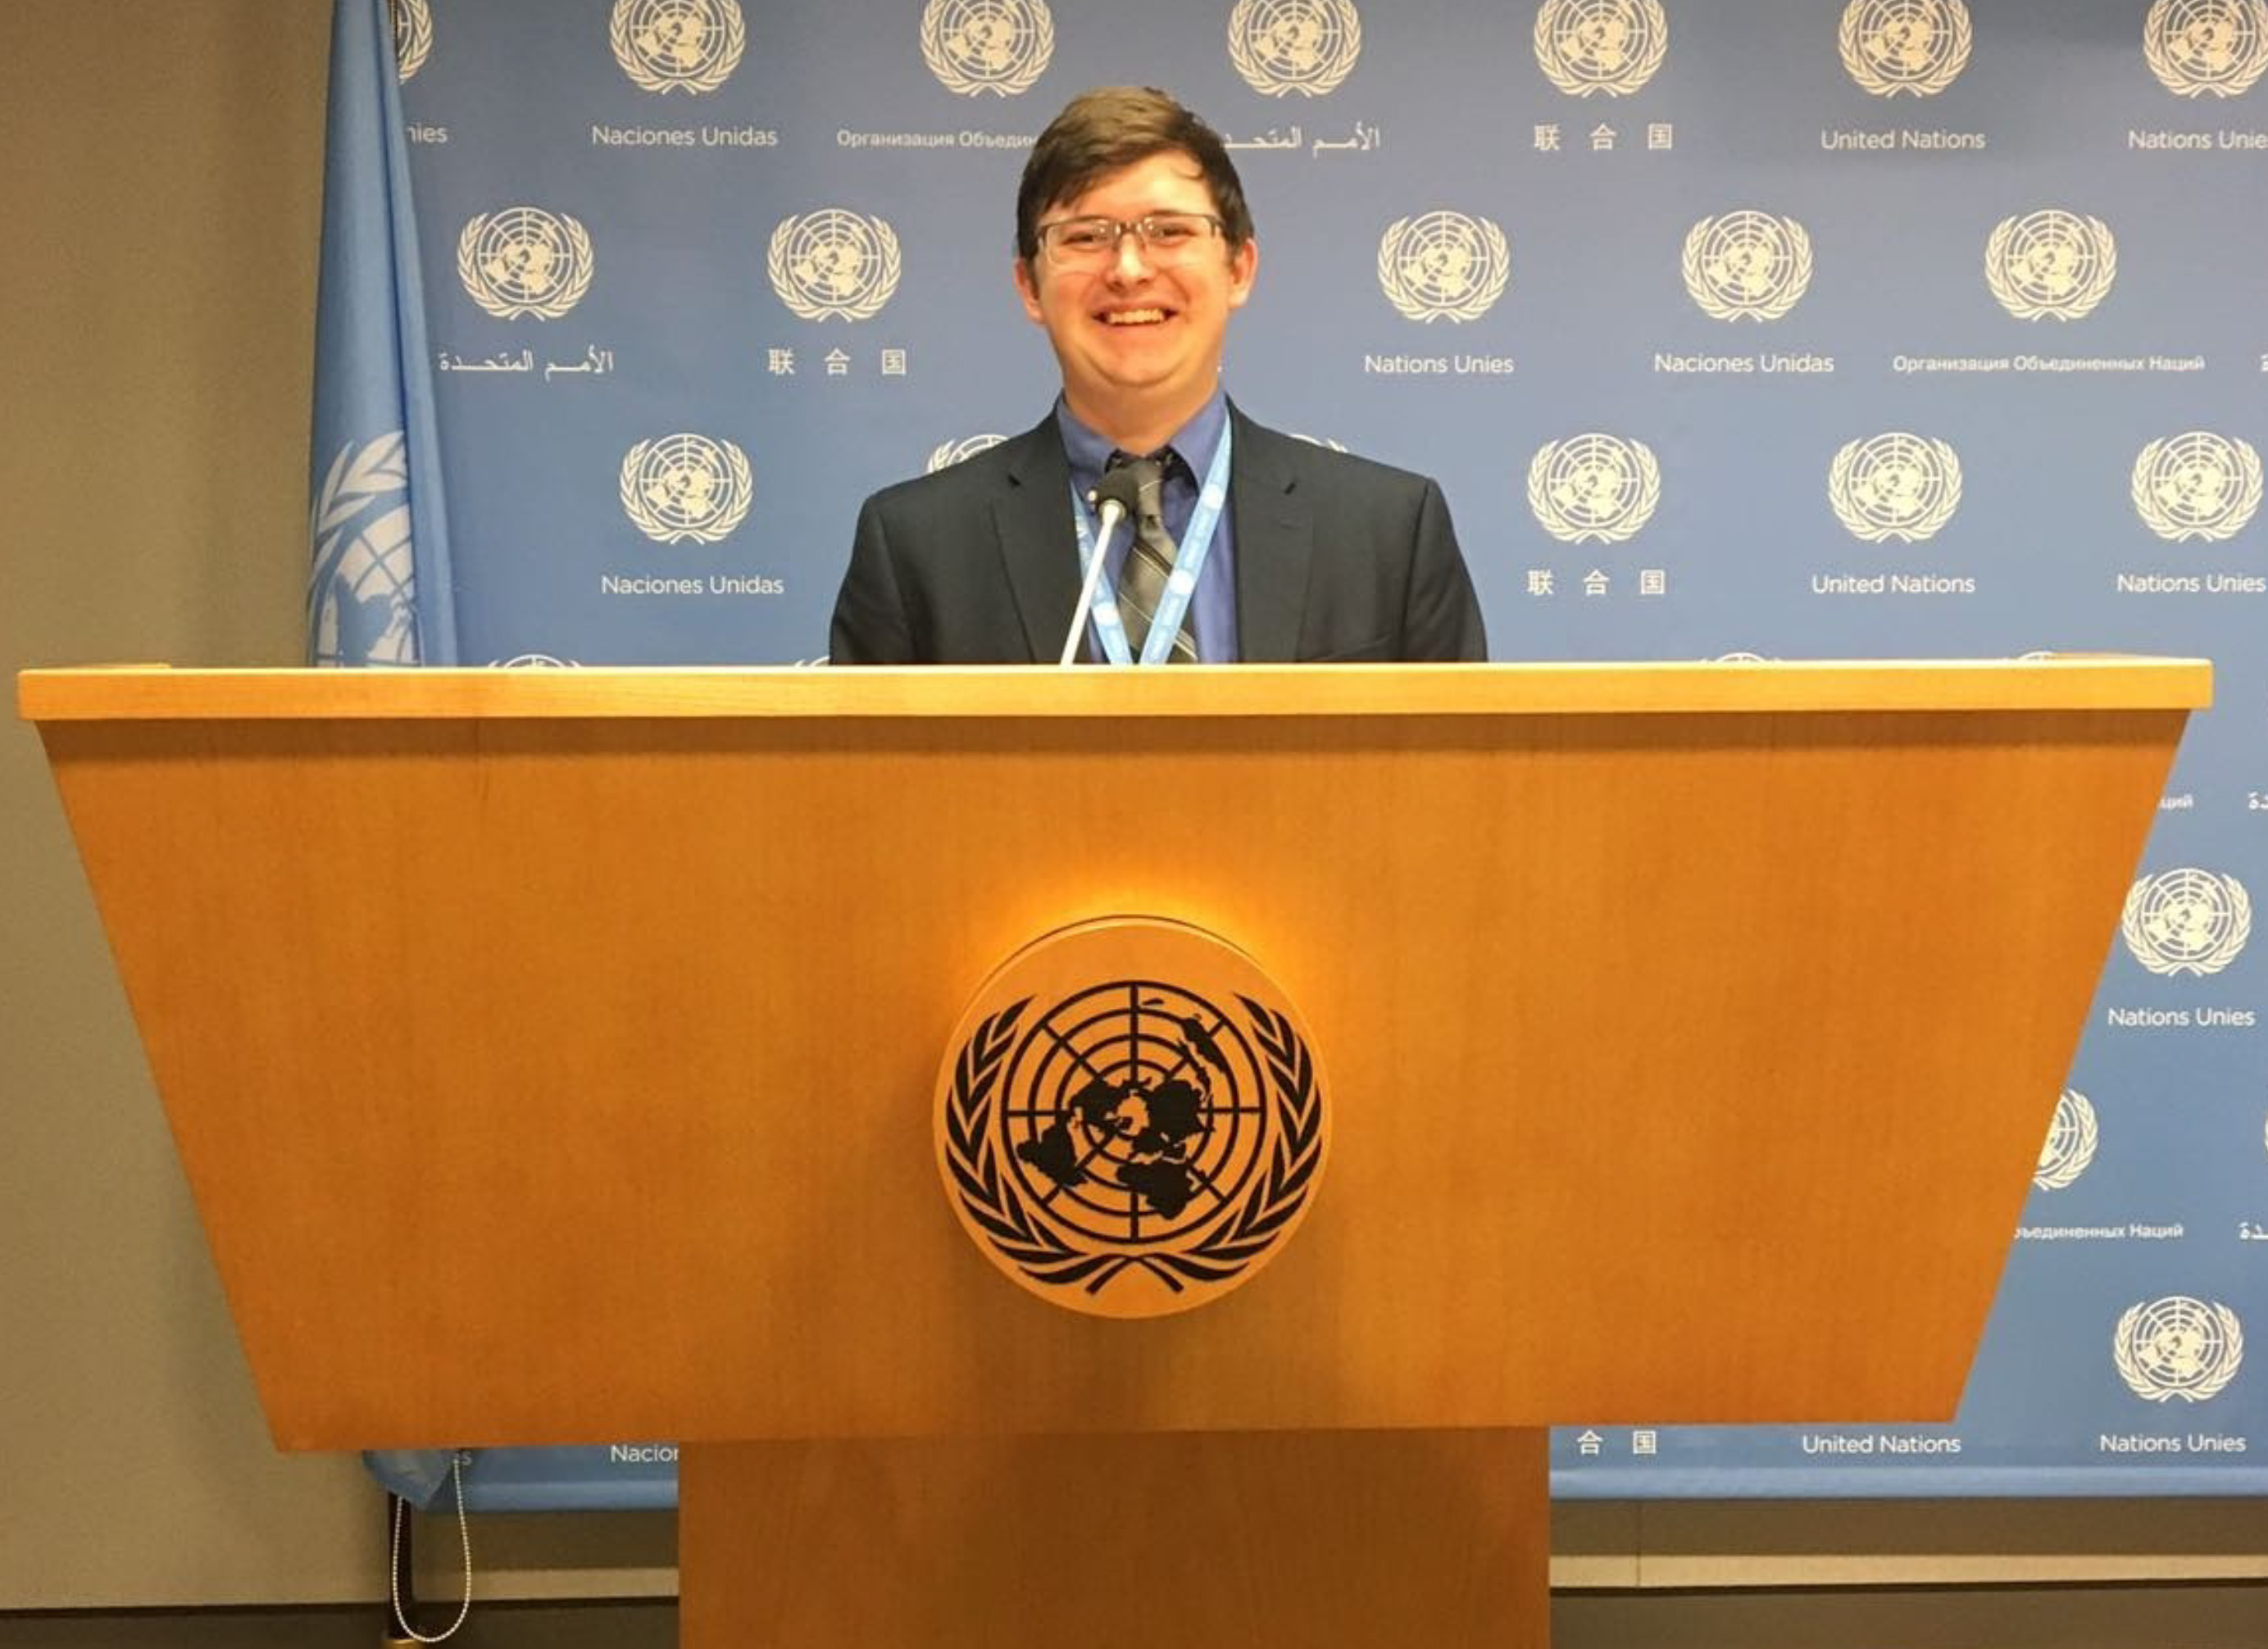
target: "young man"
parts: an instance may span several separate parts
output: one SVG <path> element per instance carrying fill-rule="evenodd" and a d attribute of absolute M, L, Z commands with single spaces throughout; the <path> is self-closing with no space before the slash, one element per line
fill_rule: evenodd
<path fill-rule="evenodd" d="M 885 490 L 865 502 L 831 625 L 835 664 L 1055 662 L 1071 623 L 1096 523 L 1088 498 L 1110 468 L 1130 462 L 1129 523 L 1110 535 L 1102 583 L 1122 622 L 1089 622 L 1085 657 L 1112 661 L 1372 661 L 1484 659 L 1483 621 L 1440 489 L 1429 479 L 1322 448 L 1256 424 L 1227 401 L 1219 381 L 1227 320 L 1251 294 L 1259 255 L 1240 180 L 1217 133 L 1162 92 L 1112 87 L 1076 98 L 1037 139 L 1018 190 L 1015 283 L 1028 316 L 1047 332 L 1064 379 L 1057 406 L 1036 428 L 943 471 Z"/>

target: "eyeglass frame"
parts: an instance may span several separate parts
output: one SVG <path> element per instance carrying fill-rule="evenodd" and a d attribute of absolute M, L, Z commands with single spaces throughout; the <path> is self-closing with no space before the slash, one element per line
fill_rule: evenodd
<path fill-rule="evenodd" d="M 1163 209 L 1145 214 L 1136 220 L 1121 220 L 1094 213 L 1057 219 L 1034 225 L 1033 234 L 1048 265 L 1057 269 L 1102 268 L 1118 257 L 1126 236 L 1133 234 L 1145 259 L 1167 263 L 1182 254 L 1173 253 L 1161 259 L 1146 227 L 1161 219 L 1184 220 L 1204 224 L 1210 232 L 1201 239 L 1205 241 L 1227 239 L 1227 225 L 1217 213 Z M 1077 225 L 1107 225 L 1113 234 L 1108 250 L 1091 266 L 1064 256 L 1057 245 L 1056 232 Z M 1199 239 L 1191 239 L 1192 256 Z"/>

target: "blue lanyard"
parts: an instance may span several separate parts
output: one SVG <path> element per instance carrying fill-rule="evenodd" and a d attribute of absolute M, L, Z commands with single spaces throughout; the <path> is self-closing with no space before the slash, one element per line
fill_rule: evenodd
<path fill-rule="evenodd" d="M 1193 513 L 1143 648 L 1141 665 L 1164 664 L 1170 657 L 1226 504 L 1231 463 L 1231 425 L 1226 420 Z M 1099 581 L 1090 613 L 1108 659 L 1114 666 L 1130 666 L 1134 660 L 1114 591 L 1106 581 Z M 1071 488 L 1082 579 L 1101 548 L 1096 541 L 1094 516 L 1073 482 Z"/>

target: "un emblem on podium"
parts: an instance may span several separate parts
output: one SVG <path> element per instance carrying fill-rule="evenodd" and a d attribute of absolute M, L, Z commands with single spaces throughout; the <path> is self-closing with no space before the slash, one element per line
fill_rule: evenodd
<path fill-rule="evenodd" d="M 1534 51 L 1540 69 L 1558 90 L 1575 96 L 1631 94 L 1643 88 L 1665 61 L 1668 37 L 1668 20 L 1660 0 L 1547 0 L 1539 9 L 1534 31 Z"/>
<path fill-rule="evenodd" d="M 953 1035 L 939 1080 L 933 1126 L 940 1174 L 954 1214 L 994 1267 L 1037 1296 L 1083 1314 L 1117 1318 L 1160 1316 L 1209 1303 L 1248 1281 L 1278 1254 L 1309 1211 L 1330 1144 L 1324 1083 L 1307 1032 L 1277 987 L 1248 956 L 1216 936 L 1177 922 L 1130 917 L 1086 923 L 1036 940 L 1010 959 L 979 990 Z"/>
<path fill-rule="evenodd" d="M 2087 316 L 2110 291 L 2117 272 L 2116 237 L 2100 219 L 2050 208 L 2003 220 L 1989 236 L 1985 256 L 1986 280 L 1994 298 L 2014 317 L 2027 320 L 2050 317 L 2066 321 Z"/>
<path fill-rule="evenodd" d="M 1363 40 L 1359 16 L 1351 0 L 1237 0 L 1227 23 L 1227 48 L 1233 65 L 1251 88 L 1265 95 L 1282 97 L 1294 92 L 1311 97 L 1327 94 L 1341 85 L 1358 62 Z"/>
<path fill-rule="evenodd" d="M 2177 1397 L 2192 1403 L 2205 1402 L 2219 1395 L 2235 1376 L 2243 1358 L 2242 1321 L 2232 1309 L 2221 1303 L 2176 1295 L 2137 1304 L 2122 1314 L 2113 1335 L 2113 1358 L 2118 1373 L 2136 1395 L 2161 1404 Z"/>
<path fill-rule="evenodd" d="M 1815 267 L 1810 239 L 1802 225 L 1791 218 L 1749 209 L 1701 218 L 1690 229 L 1683 245 L 1680 270 L 1690 296 L 1705 313 L 1718 320 L 1769 321 L 1785 316 L 1805 294 Z"/>
<path fill-rule="evenodd" d="M 2155 535 L 2170 541 L 2228 540 L 2250 522 L 2263 499 L 2263 467 L 2258 453 L 2250 443 L 2200 430 L 2148 442 L 2136 458 L 2130 491 L 2139 516 Z"/>
<path fill-rule="evenodd" d="M 621 466 L 619 496 L 626 515 L 641 533 L 660 543 L 717 543 L 738 528 L 753 501 L 753 477 L 747 455 L 738 445 L 688 431 L 637 442 L 626 453 Z"/>
<path fill-rule="evenodd" d="M 464 225 L 458 246 L 457 269 L 463 288 L 485 312 L 499 318 L 556 319 L 568 313 L 587 291 L 594 269 L 589 232 L 576 217 L 524 205 L 473 216 Z"/>
<path fill-rule="evenodd" d="M 1845 68 L 1859 86 L 1878 97 L 1935 95 L 1952 84 L 1968 64 L 1973 44 L 1971 20 L 1964 0 L 1849 0 L 1838 30 L 1838 48 Z"/>
<path fill-rule="evenodd" d="M 2204 976 L 2221 971 L 2241 953 L 2249 939 L 2251 920 L 2249 892 L 2235 876 L 2185 867 L 2138 879 L 2131 887 L 2122 912 L 2121 935 L 2133 958 L 2155 975 Z"/>
<path fill-rule="evenodd" d="M 902 269 L 898 238 L 885 220 L 840 209 L 828 209 L 781 220 L 768 243 L 767 271 L 775 292 L 791 311 L 803 319 L 861 320 L 876 315 L 895 293 Z"/>
<path fill-rule="evenodd" d="M 619 65 L 636 86 L 661 95 L 680 90 L 693 96 L 718 89 L 737 69 L 746 47 L 746 24 L 739 0 L 616 0 L 610 19 L 609 43 Z"/>
<path fill-rule="evenodd" d="M 1508 284 L 1511 263 L 1508 243 L 1503 231 L 1491 221 L 1452 211 L 1438 210 L 1392 222 L 1381 238 L 1377 277 L 1388 301 L 1406 318 L 1428 322 L 1444 319 L 1457 322 L 1476 320 L 1492 306 Z"/>
<path fill-rule="evenodd" d="M 1844 445 L 1830 465 L 1829 500 L 1840 523 L 1856 537 L 1869 542 L 1914 541 L 1933 538 L 1951 519 L 1961 501 L 1962 483 L 1959 457 L 1947 442 L 1902 431 L 1891 431 Z"/>
<path fill-rule="evenodd" d="M 920 39 L 924 62 L 935 77 L 950 91 L 970 98 L 989 92 L 1004 98 L 1026 92 L 1049 67 L 1055 44 L 1055 26 L 1046 0 L 928 0 L 921 17 Z"/>
<path fill-rule="evenodd" d="M 2268 0 L 2155 0 L 2146 18 L 2143 30 L 2145 59 L 2152 71 L 2169 90 L 2183 97 L 2235 97 L 2250 90 L 2268 69 Z"/>
<path fill-rule="evenodd" d="M 405 84 L 414 77 L 425 61 L 433 43 L 433 25 L 429 0 L 389 0 L 399 82 Z"/>

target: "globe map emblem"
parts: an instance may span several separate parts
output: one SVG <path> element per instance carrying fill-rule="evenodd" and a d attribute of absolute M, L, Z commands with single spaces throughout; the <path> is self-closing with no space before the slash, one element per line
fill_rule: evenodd
<path fill-rule="evenodd" d="M 2050 1190 L 2066 1189 L 2078 1179 L 2091 1162 L 2097 1146 L 2099 1132 L 2095 1110 L 2086 1094 L 2067 1089 L 2060 1094 L 2032 1180 L 2036 1187 Z"/>
<path fill-rule="evenodd" d="M 1961 498 L 1962 474 L 1958 458 L 1948 443 L 1894 431 L 1844 446 L 1830 467 L 1829 495 L 1838 519 L 1854 535 L 1869 541 L 1913 541 L 1932 537 L 1950 519 Z"/>
<path fill-rule="evenodd" d="M 745 20 L 738 0 L 616 0 L 610 23 L 610 44 L 620 67 L 642 89 L 664 93 L 681 90 L 692 95 L 711 91 L 724 83 L 739 63 L 746 45 Z"/>
<path fill-rule="evenodd" d="M 1055 43 L 1054 24 L 1045 0 L 928 0 L 921 19 L 922 48 L 927 67 L 948 89 L 969 96 L 988 92 L 1005 97 L 1027 90 L 1049 65 Z"/>
<path fill-rule="evenodd" d="M 1682 271 L 1690 296 L 1707 313 L 1719 319 L 1771 320 L 1783 316 L 1807 291 L 1813 267 L 1809 237 L 1798 223 L 1761 211 L 1744 210 L 1700 219 L 1687 235 Z"/>
<path fill-rule="evenodd" d="M 2066 320 L 2080 318 L 2091 311 L 2109 290 L 2116 271 L 2115 239 L 2102 221 L 2050 208 L 2002 222 L 1987 242 L 1987 280 L 2002 305 L 2021 320 L 2050 315 Z"/>
<path fill-rule="evenodd" d="M 2171 1296 L 2136 1305 L 2122 1315 L 2114 1336 L 2114 1354 L 2120 1373 L 2137 1395 L 2157 1402 L 2177 1397 L 2191 1402 L 2203 1402 L 2218 1394 L 2234 1376 L 2243 1355 L 2242 1326 L 2235 1313 L 2225 1306 L 2185 1296 Z"/>
<path fill-rule="evenodd" d="M 987 432 L 965 438 L 958 441 L 947 441 L 932 449 L 925 464 L 925 473 L 935 473 L 1003 443 L 1005 438 L 1001 434 Z"/>
<path fill-rule="evenodd" d="M 1336 88 L 1351 70 L 1359 55 L 1362 37 L 1359 16 L 1351 0 L 1238 0 L 1230 15 L 1227 36 L 1233 64 L 1253 88 L 1267 95 L 1322 95 Z"/>
<path fill-rule="evenodd" d="M 1106 983 L 1055 1005 L 1031 1023 L 1003 1078 L 1012 1100 L 1004 1111 L 1014 1172 L 1027 1196 L 1065 1232 L 1121 1247 L 1167 1241 L 1215 1217 L 1247 1189 L 1267 1142 L 1270 1114 L 1257 1059 L 1232 1018 L 1209 1002 L 1162 981 Z"/>
<path fill-rule="evenodd" d="M 2250 443 L 2228 438 L 2211 431 L 2196 431 L 2148 443 L 2138 456 L 2131 489 L 2139 514 L 2154 533 L 2171 541 L 2226 540 L 2250 522 L 2262 500 L 2262 464 L 2257 452 Z"/>
<path fill-rule="evenodd" d="M 2145 55 L 2154 72 L 2169 89 L 2185 96 L 2235 96 L 2250 89 L 2268 68 L 2268 4 L 2260 0 L 2157 0 L 2145 19 Z"/>
<path fill-rule="evenodd" d="M 1504 290 L 1510 274 L 1509 247 L 1502 231 L 1490 221 L 1445 210 L 1394 222 L 1381 237 L 1379 267 L 1381 285 L 1394 306 L 1410 319 L 1467 320 L 1484 313 Z"/>
<path fill-rule="evenodd" d="M 736 445 L 689 431 L 636 444 L 627 452 L 622 467 L 620 493 L 626 514 L 643 533 L 660 542 L 716 542 L 729 534 L 743 520 L 753 497 L 752 473 L 746 453 Z"/>
<path fill-rule="evenodd" d="M 940 1172 L 957 1216 L 994 1266 L 1042 1299 L 1094 1315 L 1141 1316 L 1188 1309 L 1239 1285 L 1271 1258 L 1303 1217 L 1323 1163 L 1327 1137 L 1322 1081 L 1304 1033 L 1249 958 L 1211 934 L 1160 918 L 1124 917 L 1079 924 L 1027 946 L 986 982 L 948 1046 L 936 1115 Z"/>
<path fill-rule="evenodd" d="M 414 77 L 428 56 L 433 42 L 433 24 L 428 0 L 389 0 L 399 82 L 405 84 Z"/>
<path fill-rule="evenodd" d="M 1659 67 L 1668 49 L 1668 22 L 1660 0 L 1549 0 L 1539 11 L 1533 40 L 1539 67 L 1560 91 L 1584 97 L 1598 92 L 1624 96 L 1641 88 Z"/>
<path fill-rule="evenodd" d="M 897 239 L 887 223 L 838 208 L 783 219 L 773 232 L 768 255 L 768 273 L 781 300 L 801 318 L 863 320 L 877 313 L 895 292 L 902 269 Z"/>
<path fill-rule="evenodd" d="M 1538 520 L 1553 536 L 1565 541 L 1618 541 L 1634 534 L 1648 521 L 1659 498 L 1660 475 L 1653 453 L 1642 443 L 1594 432 L 1543 445 L 1532 460 L 1528 478 L 1528 501 Z"/>
<path fill-rule="evenodd" d="M 554 320 L 573 307 L 587 289 L 593 271 L 592 247 L 587 232 L 577 219 L 528 206 L 516 206 L 468 218 L 459 240 L 458 270 L 466 291 L 488 313 L 506 319 L 526 316 Z"/>
<path fill-rule="evenodd" d="M 394 430 L 359 446 L 350 444 L 339 452 L 315 497 L 313 516 L 319 528 L 311 549 L 309 598 L 313 660 L 319 666 L 415 665 L 420 657 L 416 634 L 412 521 L 408 496 L 407 446 L 402 431 Z"/>
<path fill-rule="evenodd" d="M 1963 0 L 1852 0 L 1845 11 L 1838 40 L 1846 68 L 1865 89 L 1882 96 L 1933 94 L 1948 86 L 1968 63 L 1973 36 L 1969 11 Z"/>
<path fill-rule="evenodd" d="M 2249 894 L 2238 880 L 2189 866 L 2139 880 L 2130 891 L 2122 916 L 2121 932 L 2132 956 L 2153 972 L 2163 975 L 2217 973 L 2236 957 L 2250 938 L 2250 913 Z"/>

